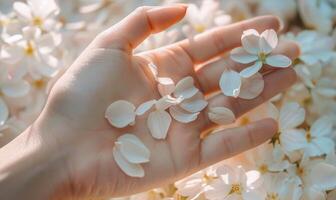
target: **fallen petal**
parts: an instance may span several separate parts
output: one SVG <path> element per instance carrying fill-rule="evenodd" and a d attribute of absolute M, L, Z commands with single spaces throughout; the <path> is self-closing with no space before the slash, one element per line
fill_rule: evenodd
<path fill-rule="evenodd" d="M 120 136 L 117 141 L 116 146 L 120 151 L 123 156 L 128 162 L 137 164 L 140 163 L 144 163 L 149 162 L 150 156 L 150 152 L 149 150 L 142 142 L 138 137 L 132 134 L 123 134 L 125 135 Z"/>
<path fill-rule="evenodd" d="M 180 105 L 180 107 L 189 112 L 194 113 L 202 111 L 208 104 L 208 102 L 204 100 L 204 95 L 200 92 L 197 93 L 197 94 L 190 98 L 181 102 Z"/>
<path fill-rule="evenodd" d="M 236 118 L 233 112 L 229 109 L 225 107 L 210 107 L 208 115 L 209 119 L 213 122 L 220 125 L 225 125 L 233 123 L 236 119 Z"/>
<path fill-rule="evenodd" d="M 118 149 L 119 148 L 114 147 L 113 149 L 113 153 L 114 159 L 122 171 L 127 175 L 133 177 L 144 177 L 145 173 L 144 174 L 144 170 L 140 164 L 136 164 L 130 163 L 126 160 Z"/>
<path fill-rule="evenodd" d="M 178 106 L 174 106 L 169 108 L 169 111 L 172 117 L 177 121 L 183 123 L 189 123 L 197 119 L 199 112 L 195 113 L 189 113 Z"/>
<path fill-rule="evenodd" d="M 142 104 L 137 108 L 135 112 L 137 116 L 138 115 L 139 116 L 144 114 L 148 111 L 155 105 L 156 101 L 157 100 L 151 100 L 149 101 L 148 101 Z"/>
<path fill-rule="evenodd" d="M 165 96 L 160 99 L 155 103 L 156 109 L 161 110 L 165 110 L 174 105 L 176 105 L 182 102 L 183 99 L 181 98 L 175 98 L 169 95 Z"/>
<path fill-rule="evenodd" d="M 263 77 L 259 72 L 251 77 L 243 80 L 240 92 L 239 97 L 243 99 L 253 99 L 260 95 L 263 91 L 264 89 L 264 81 Z"/>
<path fill-rule="evenodd" d="M 219 84 L 220 84 L 221 91 L 222 91 L 224 95 L 234 97 L 238 97 L 238 96 L 240 92 L 240 88 L 242 83 L 241 80 L 241 76 L 236 72 L 231 70 L 227 70 L 226 72 L 225 70 L 221 76 Z"/>
<path fill-rule="evenodd" d="M 176 86 L 174 93 L 175 97 L 183 97 L 183 99 L 187 99 L 192 97 L 193 96 L 199 91 L 194 85 L 194 81 L 192 77 L 190 76 L 188 76 L 179 81 Z"/>
<path fill-rule="evenodd" d="M 174 81 L 170 78 L 166 77 L 159 77 L 158 80 L 158 88 L 159 92 L 161 95 L 162 96 L 170 95 L 175 89 L 175 85 Z"/>
<path fill-rule="evenodd" d="M 118 100 L 110 105 L 107 109 L 105 113 L 105 116 L 107 119 L 111 124 L 112 125 L 118 128 L 123 128 L 135 121 L 135 115 L 136 117 L 135 110 L 135 106 L 131 103 L 127 101 L 123 100 Z"/>
<path fill-rule="evenodd" d="M 163 110 L 156 110 L 158 111 L 151 112 L 148 117 L 147 122 L 148 127 L 153 138 L 158 139 L 165 139 L 167 136 L 168 131 L 172 120 L 168 112 L 167 112 Z"/>

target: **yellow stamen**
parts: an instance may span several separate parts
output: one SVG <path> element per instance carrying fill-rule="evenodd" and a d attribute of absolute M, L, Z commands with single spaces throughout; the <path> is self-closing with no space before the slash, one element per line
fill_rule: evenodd
<path fill-rule="evenodd" d="M 259 166 L 259 172 L 262 174 L 264 174 L 268 172 L 269 170 L 267 165 L 265 164 L 261 164 L 263 165 Z"/>
<path fill-rule="evenodd" d="M 280 199 L 278 194 L 276 193 L 268 193 L 265 200 L 279 200 Z"/>
<path fill-rule="evenodd" d="M 38 16 L 34 17 L 32 21 L 33 25 L 38 26 L 38 27 L 42 26 L 43 22 L 43 19 L 40 17 L 36 17 Z"/>
<path fill-rule="evenodd" d="M 201 33 L 205 31 L 206 29 L 207 28 L 203 25 L 199 24 L 195 25 L 194 26 L 194 30 L 195 28 L 196 32 Z"/>
<path fill-rule="evenodd" d="M 35 50 L 32 43 L 31 42 L 27 42 L 27 47 L 26 45 L 25 51 L 26 55 L 31 56 L 33 56 L 35 51 Z"/>
<path fill-rule="evenodd" d="M 229 193 L 230 194 L 236 193 L 237 194 L 241 195 L 242 193 L 242 188 L 240 184 L 233 184 Z"/>
<path fill-rule="evenodd" d="M 263 63 L 267 62 L 266 61 L 266 54 L 262 52 L 260 53 L 259 54 L 259 60 Z"/>
<path fill-rule="evenodd" d="M 35 80 L 32 85 L 36 88 L 39 89 L 43 89 L 45 87 L 46 83 L 43 79 L 39 79 L 41 80 Z"/>
<path fill-rule="evenodd" d="M 247 117 L 242 117 L 240 121 L 240 123 L 242 126 L 246 125 L 250 123 L 250 119 Z"/>

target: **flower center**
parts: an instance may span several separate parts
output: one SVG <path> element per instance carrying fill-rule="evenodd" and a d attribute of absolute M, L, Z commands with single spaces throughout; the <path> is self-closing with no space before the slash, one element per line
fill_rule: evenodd
<path fill-rule="evenodd" d="M 306 135 L 306 139 L 309 144 L 312 140 L 313 139 L 315 138 L 312 136 L 310 131 L 307 131 Z"/>
<path fill-rule="evenodd" d="M 279 200 L 279 195 L 276 193 L 267 193 L 266 199 L 264 200 Z"/>
<path fill-rule="evenodd" d="M 36 80 L 33 82 L 33 86 L 38 89 L 40 89 L 44 88 L 44 87 L 46 84 L 46 82 L 42 79 L 38 80 Z"/>
<path fill-rule="evenodd" d="M 299 176 L 303 176 L 304 174 L 304 168 L 300 167 L 297 167 L 296 172 Z"/>
<path fill-rule="evenodd" d="M 201 33 L 205 31 L 206 29 L 207 28 L 203 25 L 201 24 L 197 24 L 193 26 L 195 27 L 193 28 L 197 31 L 195 32 Z"/>
<path fill-rule="evenodd" d="M 259 172 L 262 174 L 264 174 L 268 172 L 269 170 L 267 165 L 265 164 L 263 164 L 259 166 Z"/>
<path fill-rule="evenodd" d="M 246 125 L 250 123 L 250 119 L 248 117 L 244 117 L 240 120 L 240 124 L 243 126 Z"/>
<path fill-rule="evenodd" d="M 280 136 L 281 132 L 279 132 L 275 134 L 272 138 L 270 142 L 272 144 L 273 144 L 274 147 L 276 143 L 279 143 L 280 145 Z"/>
<path fill-rule="evenodd" d="M 38 26 L 38 27 L 42 26 L 43 22 L 43 19 L 40 17 L 36 17 L 38 16 L 34 17 L 32 21 L 33 25 Z"/>
<path fill-rule="evenodd" d="M 26 45 L 25 51 L 26 55 L 31 56 L 33 56 L 35 51 L 34 47 L 33 46 L 32 42 L 27 42 L 27 47 Z"/>
<path fill-rule="evenodd" d="M 259 54 L 259 60 L 263 63 L 267 62 L 266 61 L 266 59 L 267 55 L 265 53 L 261 52 Z"/>
<path fill-rule="evenodd" d="M 232 184 L 231 190 L 230 190 L 229 194 L 231 194 L 235 193 L 241 195 L 242 193 L 242 189 L 241 184 Z"/>

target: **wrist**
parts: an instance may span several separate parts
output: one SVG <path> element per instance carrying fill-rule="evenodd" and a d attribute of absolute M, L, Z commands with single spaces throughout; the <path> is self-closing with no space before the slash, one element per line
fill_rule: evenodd
<path fill-rule="evenodd" d="M 0 199 L 50 199 L 52 195 L 63 186 L 67 178 L 67 174 L 65 169 L 67 156 L 57 151 L 57 147 L 56 143 L 40 134 L 40 130 L 33 125 L 11 142 L 0 150 Z"/>

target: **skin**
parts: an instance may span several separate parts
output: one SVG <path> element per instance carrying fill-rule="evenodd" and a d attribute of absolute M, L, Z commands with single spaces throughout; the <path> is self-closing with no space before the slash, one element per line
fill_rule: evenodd
<path fill-rule="evenodd" d="M 159 67 L 159 76 L 169 76 L 176 82 L 186 76 L 193 76 L 198 87 L 207 95 L 219 90 L 219 78 L 225 67 L 240 70 L 246 67 L 220 56 L 240 45 L 240 37 L 243 30 L 254 28 L 260 32 L 266 29 L 279 30 L 279 20 L 271 16 L 263 16 L 224 27 L 220 27 L 196 36 L 192 40 L 185 40 L 163 48 L 134 55 L 132 50 L 151 34 L 163 31 L 183 18 L 187 8 L 184 4 L 161 7 L 143 7 L 136 10 L 119 23 L 98 35 L 77 60 L 66 72 L 53 87 L 44 110 L 39 117 L 26 131 L 0 150 L 0 199 L 70 199 L 114 197 L 133 194 L 170 183 L 215 163 L 254 147 L 270 139 L 277 131 L 277 124 L 273 119 L 267 119 L 239 127 L 221 130 L 201 138 L 201 133 L 215 127 L 207 118 L 207 110 L 201 113 L 196 121 L 188 124 L 183 124 L 173 121 L 166 140 L 155 140 L 150 136 L 146 123 L 147 114 L 137 118 L 134 126 L 121 129 L 113 128 L 104 117 L 105 110 L 112 102 L 122 99 L 129 101 L 137 106 L 146 101 L 160 98 L 153 78 L 146 67 L 149 62 L 153 62 Z M 291 86 L 296 80 L 295 72 L 291 68 L 276 70 L 269 67 L 264 68 L 266 85 L 264 92 L 254 100 L 233 99 L 219 94 L 208 97 L 209 106 L 225 106 L 231 109 L 238 117 Z M 113 160 L 112 151 L 116 138 L 125 133 L 132 133 L 137 135 L 151 151 L 151 161 L 143 165 L 145 172 L 145 178 L 133 178 L 124 174 Z M 280 45 L 275 51 L 295 59 L 300 54 L 296 44 L 287 42 Z"/>

